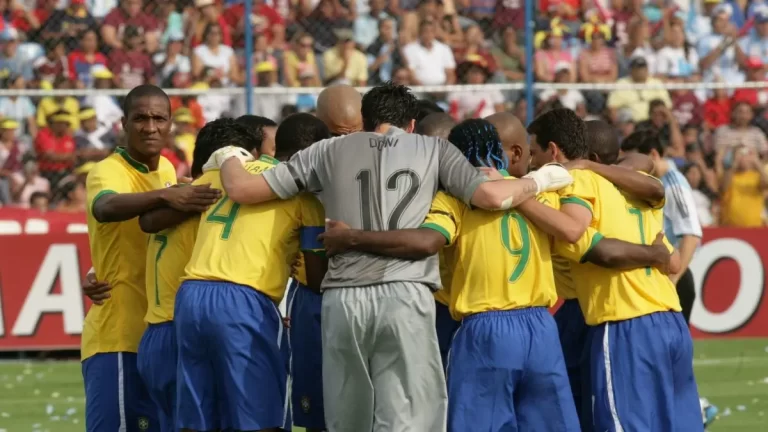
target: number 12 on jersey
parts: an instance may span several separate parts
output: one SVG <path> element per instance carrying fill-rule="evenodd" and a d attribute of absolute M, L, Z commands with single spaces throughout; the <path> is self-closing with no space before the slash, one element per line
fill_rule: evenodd
<path fill-rule="evenodd" d="M 387 230 L 397 230 L 400 226 L 399 222 L 404 212 L 414 199 L 418 193 L 421 185 L 419 175 L 411 169 L 401 169 L 392 173 L 386 180 L 386 191 L 399 191 L 402 186 L 407 186 L 406 192 L 397 203 L 389 216 L 387 224 Z M 371 170 L 365 169 L 358 172 L 356 179 L 359 184 L 359 188 L 361 211 L 361 219 L 362 229 L 368 231 L 373 229 L 372 214 L 373 210 L 373 197 L 374 193 L 372 189 L 371 176 Z M 400 182 L 400 178 L 404 178 L 405 182 Z"/>

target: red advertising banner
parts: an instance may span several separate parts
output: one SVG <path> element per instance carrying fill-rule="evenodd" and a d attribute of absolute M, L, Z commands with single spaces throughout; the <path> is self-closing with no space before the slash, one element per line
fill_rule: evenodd
<path fill-rule="evenodd" d="M 89 304 L 81 294 L 81 279 L 91 266 L 84 215 L 53 213 L 42 215 L 28 210 L 0 209 L 0 350 L 36 350 L 79 349 L 83 320 Z M 693 336 L 697 338 L 728 337 L 768 337 L 768 304 L 763 302 L 765 290 L 765 269 L 768 264 L 768 229 L 718 229 L 705 230 L 705 241 L 695 256 L 691 266 L 699 294 L 691 318 Z"/>

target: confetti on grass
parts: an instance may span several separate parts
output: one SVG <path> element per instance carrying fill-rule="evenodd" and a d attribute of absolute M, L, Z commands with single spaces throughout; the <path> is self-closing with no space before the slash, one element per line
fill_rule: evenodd
<path fill-rule="evenodd" d="M 52 398 L 58 398 L 60 395 L 60 393 L 58 392 L 53 392 L 51 395 Z"/>
<path fill-rule="evenodd" d="M 46 407 L 46 414 L 49 415 L 53 414 L 53 413 L 55 410 L 54 406 L 52 404 L 48 404 Z"/>

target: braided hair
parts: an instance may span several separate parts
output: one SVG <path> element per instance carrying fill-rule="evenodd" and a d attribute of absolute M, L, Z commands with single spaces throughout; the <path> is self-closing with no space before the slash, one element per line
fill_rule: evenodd
<path fill-rule="evenodd" d="M 495 127 L 489 121 L 482 119 L 469 119 L 460 123 L 451 129 L 448 140 L 462 152 L 472 165 L 479 167 L 490 167 L 500 170 L 506 170 L 508 166 L 508 158 L 503 149 L 500 137 Z"/>

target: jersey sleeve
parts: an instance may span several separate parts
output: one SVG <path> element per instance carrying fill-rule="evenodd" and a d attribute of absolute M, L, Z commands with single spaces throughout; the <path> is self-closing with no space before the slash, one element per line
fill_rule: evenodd
<path fill-rule="evenodd" d="M 166 158 L 161 156 L 159 164 L 160 172 L 160 177 L 162 184 L 160 187 L 169 187 L 177 184 L 178 180 L 176 175 L 176 171 L 172 163 Z"/>
<path fill-rule="evenodd" d="M 559 195 L 553 192 L 545 192 L 537 195 L 536 200 L 540 203 L 545 205 L 553 209 L 558 210 L 560 209 L 560 199 Z"/>
<path fill-rule="evenodd" d="M 580 205 L 586 208 L 594 215 L 594 204 L 597 198 L 597 188 L 594 183 L 592 175 L 583 172 L 579 173 L 580 170 L 572 170 L 574 181 L 571 185 L 559 191 L 560 199 L 560 206 L 567 204 L 575 204 Z"/>
<path fill-rule="evenodd" d="M 86 191 L 88 208 L 92 209 L 95 202 L 103 196 L 111 194 L 130 193 L 130 183 L 126 178 L 125 172 L 119 164 L 113 163 L 110 159 L 106 159 L 92 168 L 87 177 L 86 182 Z"/>
<path fill-rule="evenodd" d="M 303 194 L 298 197 L 300 208 L 300 218 L 302 226 L 299 231 L 300 245 L 300 249 L 304 251 L 318 251 L 324 249 L 322 243 L 317 240 L 317 237 L 324 232 L 325 220 L 324 208 L 317 198 L 310 194 Z"/>
<path fill-rule="evenodd" d="M 585 260 L 585 256 L 603 239 L 603 235 L 593 228 L 589 226 L 586 231 L 578 241 L 572 244 L 561 240 L 555 240 L 554 245 L 554 251 L 559 255 L 571 261 L 583 263 Z"/>
<path fill-rule="evenodd" d="M 452 246 L 460 230 L 460 225 L 462 214 L 465 208 L 461 202 L 445 193 L 439 192 L 434 199 L 426 218 L 420 228 L 426 228 L 434 230 L 443 235 L 446 239 L 446 244 Z"/>
<path fill-rule="evenodd" d="M 690 187 L 686 184 L 682 184 L 675 179 L 666 189 L 666 194 L 669 198 L 664 209 L 665 218 L 669 220 L 672 226 L 673 233 L 666 233 L 678 237 L 686 235 L 691 235 L 702 238 L 702 230 L 698 216 L 696 205 Z"/>
<path fill-rule="evenodd" d="M 468 161 L 455 146 L 445 140 L 441 139 L 438 141 L 439 149 L 438 174 L 440 185 L 452 195 L 458 198 L 469 206 L 473 195 L 478 186 L 489 179 L 468 162 Z"/>
<path fill-rule="evenodd" d="M 264 178 L 274 193 L 282 199 L 287 199 L 296 195 L 300 192 L 316 192 L 320 191 L 319 179 L 317 172 L 322 162 L 322 152 L 327 148 L 328 139 L 314 144 L 298 152 L 291 157 L 289 161 L 279 164 L 272 169 L 263 173 Z"/>

